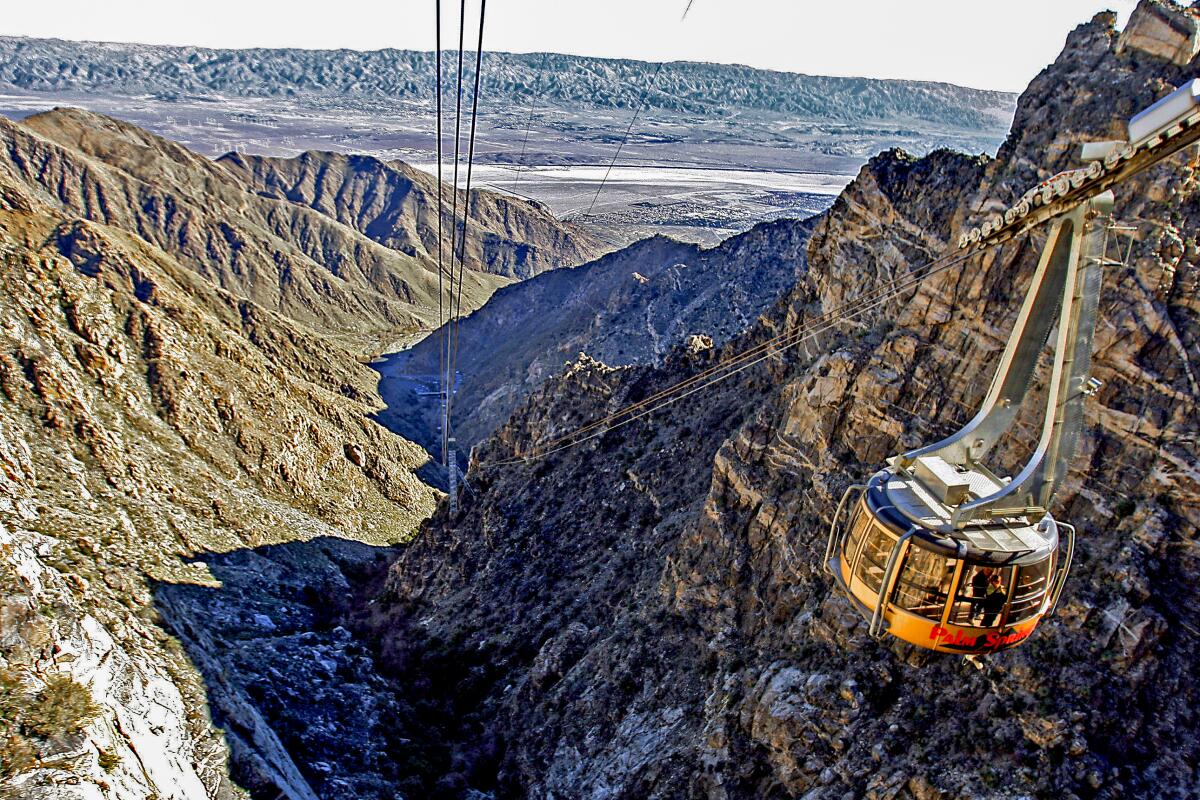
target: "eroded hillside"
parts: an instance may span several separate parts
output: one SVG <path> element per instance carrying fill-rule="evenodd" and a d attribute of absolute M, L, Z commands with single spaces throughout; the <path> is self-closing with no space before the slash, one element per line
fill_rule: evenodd
<path fill-rule="evenodd" d="M 1118 137 L 1128 116 L 1196 74 L 1199 11 L 1146 0 L 1122 33 L 1106 13 L 1073 31 L 1062 54 L 1022 95 L 1011 135 L 995 160 L 939 152 L 922 159 L 891 151 L 873 159 L 816 228 L 796 287 L 760 324 L 721 351 L 679 351 L 662 366 L 615 369 L 584 358 L 533 396 L 506 426 L 479 448 L 459 517 L 449 520 L 445 504 L 391 570 L 387 605 L 369 615 L 391 662 L 402 674 L 419 675 L 455 727 L 446 797 L 474 788 L 508 797 L 705 798 L 1189 798 L 1197 795 L 1197 579 L 1196 540 L 1200 491 L 1196 446 L 1200 195 L 1195 147 L 1117 191 L 1117 219 L 1135 229 L 1130 259 L 1107 268 L 1093 374 L 1106 383 L 1088 407 L 1087 434 L 1054 513 L 1081 526 L 1078 560 L 1058 614 L 1021 648 L 975 661 L 933 655 L 872 637 L 819 569 L 829 518 L 843 487 L 877 469 L 885 456 L 954 429 L 979 402 L 1036 260 L 1041 238 L 1007 246 L 930 279 L 877 314 L 627 427 L 529 464 L 493 463 L 680 380 L 719 359 L 810 321 L 947 252 L 961 231 L 1070 163 L 1074 144 Z M 1019 434 L 998 457 L 1008 469 L 1025 454 Z"/>
<path fill-rule="evenodd" d="M 314 209 L 394 250 L 435 260 L 437 248 L 437 178 L 398 161 L 386 163 L 372 157 L 312 152 L 290 159 L 228 154 L 217 162 L 239 175 L 259 195 L 300 203 Z M 547 270 L 583 263 L 601 252 L 598 243 L 579 226 L 560 221 L 536 203 L 493 192 L 472 191 L 464 242 L 459 253 L 466 268 L 522 280 Z M 441 200 L 450 211 L 457 207 L 460 221 L 468 203 L 465 190 L 454 193 L 446 186 Z M 453 222 L 449 211 L 442 224 L 447 239 Z M 443 258 L 448 265 L 452 256 L 447 242 Z"/>
<path fill-rule="evenodd" d="M 437 324 L 436 209 L 401 206 L 362 231 L 320 202 L 311 207 L 304 197 L 265 191 L 240 160 L 232 170 L 125 122 L 74 109 L 60 109 L 16 122 L 0 119 L 0 160 L 26 192 L 71 214 L 122 229 L 158 246 L 209 281 L 359 351 L 377 352 L 396 340 Z M 499 273 L 517 275 L 526 250 L 560 245 L 567 249 L 552 265 L 569 265 L 593 252 L 594 243 L 529 203 L 508 203 L 499 222 L 504 238 L 490 225 L 479 237 L 493 246 L 469 250 L 463 281 L 463 305 L 467 310 L 481 304 L 495 289 L 512 281 Z M 326 169 L 323 187 L 342 199 L 352 197 L 361 174 L 352 167 L 338 173 Z M 276 170 L 303 169 L 316 155 L 277 163 Z M 472 205 L 490 209 L 499 202 L 489 196 Z M 396 246 L 410 234 L 420 247 Z M 524 242 L 524 233 L 538 233 L 544 240 Z M 538 264 L 543 269 L 551 265 L 546 256 Z"/>

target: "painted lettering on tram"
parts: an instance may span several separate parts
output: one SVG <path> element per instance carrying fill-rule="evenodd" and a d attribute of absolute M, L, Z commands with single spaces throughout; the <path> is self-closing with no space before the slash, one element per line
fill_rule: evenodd
<path fill-rule="evenodd" d="M 1016 644 L 1029 636 L 1035 628 L 1033 624 L 1020 629 L 1010 629 L 1006 631 L 990 631 L 985 634 L 977 635 L 971 635 L 962 630 L 951 630 L 936 624 L 931 630 L 929 636 L 938 646 L 966 649 L 999 649 L 1008 647 Z"/>

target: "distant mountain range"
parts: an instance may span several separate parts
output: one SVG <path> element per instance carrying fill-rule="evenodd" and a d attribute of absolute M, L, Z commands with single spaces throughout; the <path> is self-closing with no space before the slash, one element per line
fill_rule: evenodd
<path fill-rule="evenodd" d="M 1014 113 L 1015 94 L 966 88 L 944 83 L 809 75 L 754 69 L 746 66 L 688 62 L 658 64 L 624 59 L 606 59 L 549 53 L 525 54 L 485 52 L 482 97 L 492 103 L 528 102 L 534 95 L 542 102 L 610 108 L 634 107 L 646 95 L 647 109 L 720 117 L 750 112 L 840 123 L 921 121 L 959 129 L 987 132 L 1006 125 Z M 280 97 L 302 94 L 322 94 L 355 100 L 424 101 L 433 95 L 434 53 L 391 49 L 375 51 L 276 49 L 232 50 L 0 37 L 0 83 L 28 91 L 86 91 L 186 99 L 199 96 Z M 453 78 L 453 58 L 444 59 L 445 79 Z"/>

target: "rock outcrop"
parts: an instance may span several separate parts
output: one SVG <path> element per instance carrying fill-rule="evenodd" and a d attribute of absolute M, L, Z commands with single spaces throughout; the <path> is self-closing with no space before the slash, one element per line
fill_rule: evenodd
<path fill-rule="evenodd" d="M 979 402 L 1034 266 L 1041 234 L 931 277 L 874 314 L 634 424 L 531 463 L 495 466 L 510 454 L 653 393 L 721 359 L 858 299 L 951 249 L 958 233 L 1068 165 L 1074 144 L 1119 136 L 1124 120 L 1197 72 L 1196 58 L 1184 64 L 1143 34 L 1164 20 L 1173 31 L 1195 26 L 1199 11 L 1145 0 L 1122 37 L 1107 13 L 1074 30 L 1060 56 L 1023 93 L 1010 137 L 994 160 L 939 152 L 922 159 L 891 151 L 872 160 L 819 224 L 793 291 L 752 329 L 722 349 L 679 348 L 659 366 L 614 368 L 583 358 L 531 396 L 509 423 L 478 448 L 458 518 L 444 504 L 390 571 L 388 599 L 364 620 L 399 673 L 423 676 L 422 690 L 441 704 L 454 776 L 441 796 L 459 796 L 470 788 L 506 797 L 703 798 L 1189 798 L 1198 795 L 1195 663 L 1200 656 L 1196 546 L 1200 485 L 1196 445 L 1200 196 L 1195 147 L 1117 190 L 1118 218 L 1135 227 L 1129 259 L 1107 267 L 1093 374 L 1105 384 L 1088 405 L 1088 431 L 1054 512 L 1080 526 L 1078 561 L 1057 615 L 1020 648 L 976 661 L 939 656 L 871 637 L 819 568 L 828 522 L 841 491 L 893 453 L 955 429 Z M 1020 463 L 1029 434 L 1021 423 L 997 456 L 1003 469 Z"/>

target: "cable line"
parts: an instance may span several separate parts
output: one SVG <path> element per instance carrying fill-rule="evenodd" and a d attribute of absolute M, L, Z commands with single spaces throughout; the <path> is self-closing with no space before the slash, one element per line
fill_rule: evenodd
<path fill-rule="evenodd" d="M 437 175 L 437 197 L 438 217 L 437 224 L 438 246 L 437 252 L 438 266 L 438 296 L 439 328 L 443 323 L 443 269 L 443 231 L 442 222 L 444 199 L 443 201 L 442 168 L 443 155 L 442 146 L 442 96 L 441 73 L 441 0 L 435 0 L 435 39 L 436 61 L 435 69 L 436 145 Z"/>
<path fill-rule="evenodd" d="M 609 416 L 572 433 L 576 434 L 630 412 L 719 371 L 735 366 L 742 361 L 766 351 L 795 336 L 796 332 L 785 332 L 713 366 L 679 383 L 660 391 Z M 893 279 L 893 285 L 880 288 L 838 308 L 825 313 L 808 323 L 809 327 L 825 323 L 838 315 L 852 310 L 855 306 L 877 300 L 889 299 L 916 284 L 912 279 L 920 270 L 926 270 L 926 274 L 916 279 L 916 283 L 941 269 L 938 265 L 955 257 L 953 253 L 914 269 L 901 278 Z M 910 280 L 907 284 L 900 285 L 899 280 Z"/>
<path fill-rule="evenodd" d="M 583 216 L 589 217 L 595 205 L 628 138 L 633 127 L 640 115 L 649 97 L 649 93 L 663 66 L 663 62 L 660 62 L 649 80 L 640 100 L 637 108 L 612 159 L 609 164 L 600 185 L 587 210 Z"/>
<path fill-rule="evenodd" d="M 539 90 L 531 93 L 530 103 L 526 129 L 523 140 L 520 154 L 518 162 L 518 167 L 514 182 L 514 188 L 518 186 L 521 178 L 522 170 L 525 166 L 525 160 L 527 147 L 537 100 L 540 94 L 540 87 Z M 550 54 L 548 52 L 543 54 L 542 65 L 539 74 L 539 78 L 542 78 L 547 68 Z M 538 80 L 539 87 L 544 80 Z"/>
<path fill-rule="evenodd" d="M 455 132 L 451 221 L 452 223 L 449 316 L 452 323 L 454 316 L 454 245 L 458 227 L 458 177 L 460 160 L 462 83 L 465 24 L 466 0 L 461 0 L 457 63 L 455 115 Z M 444 325 L 442 346 L 444 355 L 439 360 L 445 367 L 445 377 L 441 380 L 443 405 L 442 456 L 444 465 L 448 465 L 449 423 L 450 396 L 453 390 L 453 377 L 450 365 L 450 346 L 451 340 L 450 325 Z"/>
<path fill-rule="evenodd" d="M 470 194 L 478 112 L 478 102 L 481 82 L 483 42 L 486 13 L 486 0 L 481 0 L 478 36 L 466 170 L 466 180 L 464 196 L 464 212 L 461 232 L 458 238 L 457 292 L 453 288 L 454 262 L 451 263 L 452 288 L 451 319 L 446 331 L 448 359 L 445 422 L 447 440 L 451 426 L 458 348 L 459 318 L 461 314 L 462 290 L 465 268 L 465 243 L 471 203 Z M 446 453 L 448 469 L 455 470 L 457 466 L 450 463 L 450 454 Z M 462 28 L 460 24 L 460 43 L 462 39 Z M 465 0 L 461 5 L 465 13 Z M 465 16 L 459 22 L 465 24 Z M 461 76 L 460 72 L 460 100 L 461 96 Z M 462 54 L 460 49 L 460 64 Z"/>
<path fill-rule="evenodd" d="M 436 53 L 435 80 L 437 185 L 437 234 L 438 240 L 437 253 L 438 275 L 438 326 L 440 330 L 444 323 L 444 308 L 443 304 L 444 284 L 443 275 L 444 271 L 443 244 L 444 237 L 443 228 L 444 206 L 443 186 L 442 95 L 441 0 L 435 0 L 435 49 Z M 439 387 L 442 383 L 445 366 L 444 350 L 439 345 Z"/>
<path fill-rule="evenodd" d="M 980 248 L 946 255 L 913 270 L 884 287 L 821 315 L 797 330 L 783 333 L 607 416 L 535 446 L 529 453 L 503 460 L 486 463 L 479 466 L 500 466 L 519 463 L 547 456 L 598 437 L 646 416 L 707 388 L 782 352 L 814 338 L 881 305 L 931 277 L 961 264 L 973 256 L 991 249 L 1001 243 L 993 243 Z"/>

